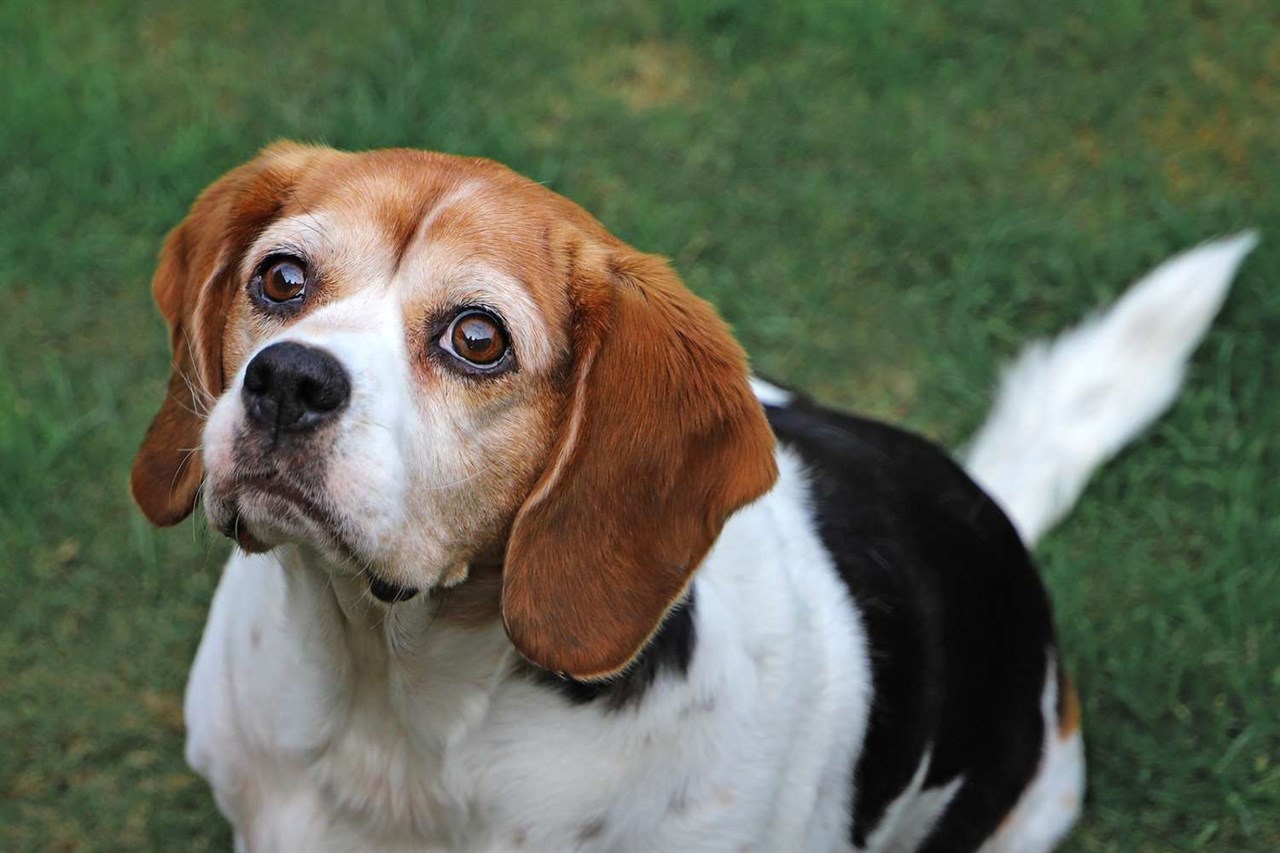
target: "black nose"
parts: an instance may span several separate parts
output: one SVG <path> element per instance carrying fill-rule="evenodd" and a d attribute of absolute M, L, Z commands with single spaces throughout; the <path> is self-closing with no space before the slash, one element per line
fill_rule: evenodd
<path fill-rule="evenodd" d="M 243 382 L 242 397 L 250 421 L 274 431 L 301 432 L 317 427 L 342 409 L 350 398 L 350 379 L 337 358 L 322 350 L 290 342 L 272 344 L 257 354 L 247 366 Z"/>

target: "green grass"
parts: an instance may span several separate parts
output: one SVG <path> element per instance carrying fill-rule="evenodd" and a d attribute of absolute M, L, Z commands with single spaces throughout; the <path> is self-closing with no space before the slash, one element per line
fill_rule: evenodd
<path fill-rule="evenodd" d="M 954 446 L 980 421 L 998 363 L 1030 335 L 1047 333 L 1109 297 L 1151 263 L 1206 236 L 1258 225 L 1265 238 L 1190 372 L 1187 391 L 1171 415 L 1092 483 L 1078 511 L 1041 549 L 1067 651 L 1084 696 L 1092 797 L 1072 851 L 1280 849 L 1280 417 L 1280 121 L 1280 8 L 1266 0 L 859 2 L 712 0 L 684 5 L 537 3 L 249 3 L 21 2 L 0 2 L 0 522 L 0 849 L 226 848 L 230 838 L 205 789 L 183 766 L 180 693 L 226 546 L 194 524 L 161 533 L 147 528 L 126 493 L 131 456 L 162 392 L 168 353 L 146 286 L 159 240 L 206 183 L 282 135 L 354 148 L 402 144 L 496 157 L 577 200 L 633 244 L 672 256 L 691 286 L 722 308 L 764 372 L 808 387 L 826 400 L 908 424 Z"/>

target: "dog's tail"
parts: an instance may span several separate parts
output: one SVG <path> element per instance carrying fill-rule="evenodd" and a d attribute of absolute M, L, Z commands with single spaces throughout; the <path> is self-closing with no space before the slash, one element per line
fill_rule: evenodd
<path fill-rule="evenodd" d="M 1239 264 L 1258 242 L 1253 231 L 1201 245 L 1169 260 L 1140 280 L 1113 306 L 1053 339 L 1030 344 L 1004 373 L 995 406 L 965 454 L 965 467 L 1005 510 L 1029 547 L 1068 513 L 1096 467 L 1111 458 L 1171 405 L 1181 384 L 1188 359 L 1222 305 Z"/>

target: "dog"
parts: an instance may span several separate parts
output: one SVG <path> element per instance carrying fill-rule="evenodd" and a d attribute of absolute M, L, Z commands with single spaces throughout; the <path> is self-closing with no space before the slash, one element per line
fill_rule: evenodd
<path fill-rule="evenodd" d="M 996 407 L 959 465 L 929 442 L 884 424 L 840 413 L 749 374 L 746 356 L 711 307 L 688 291 L 665 261 L 628 247 L 572 202 L 494 162 L 404 149 L 356 153 L 279 142 L 208 187 L 164 243 L 152 287 L 170 331 L 174 362 L 166 396 L 134 462 L 132 494 L 152 523 L 175 525 L 201 500 L 210 525 L 237 543 L 219 583 L 186 691 L 187 761 L 208 782 L 241 850 L 1035 851 L 1052 849 L 1076 821 L 1085 782 L 1078 703 L 1055 641 L 1050 602 L 1026 550 L 1074 503 L 1093 469 L 1140 432 L 1174 399 L 1186 360 L 1220 306 L 1253 235 L 1207 244 L 1160 267 L 1106 313 L 1023 355 L 1005 377 Z"/>

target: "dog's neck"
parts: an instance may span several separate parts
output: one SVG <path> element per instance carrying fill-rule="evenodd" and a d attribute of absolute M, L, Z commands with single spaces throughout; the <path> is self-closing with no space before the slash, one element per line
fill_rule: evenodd
<path fill-rule="evenodd" d="M 368 582 L 348 569 L 330 564 L 311 550 L 292 545 L 278 546 L 271 555 L 283 566 L 289 588 L 286 617 L 317 627 L 317 642 L 343 672 L 349 670 L 363 681 L 373 678 L 393 691 L 405 686 L 395 684 L 397 677 L 416 688 L 431 691 L 445 685 L 492 685 L 514 670 L 519 658 L 504 632 L 499 614 L 500 571 L 485 566 L 460 586 L 420 592 L 411 599 L 392 604 L 381 603 L 368 592 Z"/>
<path fill-rule="evenodd" d="M 409 600 L 387 606 L 369 595 L 367 581 L 354 571 L 329 564 L 306 549 L 286 544 L 256 559 L 253 568 L 279 570 L 276 576 L 263 579 L 265 602 L 257 643 L 264 654 L 274 655 L 286 677 L 278 696 L 288 698 L 289 738 L 309 757 L 309 777 L 335 801 L 364 815 L 372 828 L 394 834 L 410 827 L 426 838 L 458 819 L 456 793 L 442 786 L 449 767 L 487 724 L 495 701 L 517 672 L 519 660 L 498 619 L 459 619 L 457 593 L 420 594 Z"/>
<path fill-rule="evenodd" d="M 698 642 L 694 625 L 696 598 L 693 586 L 624 674 L 604 682 L 580 682 L 559 678 L 524 661 L 505 634 L 500 614 L 501 566 L 486 564 L 472 567 L 464 584 L 436 589 L 393 604 L 380 602 L 369 593 L 367 579 L 354 572 L 328 563 L 313 552 L 294 546 L 281 546 L 271 554 L 284 570 L 287 586 L 284 619 L 308 627 L 307 634 L 317 639 L 314 653 L 322 655 L 338 690 L 376 696 L 385 713 L 422 722 L 414 701 L 476 722 L 500 686 L 512 679 L 539 684 L 575 704 L 598 701 L 615 710 L 641 698 L 661 672 L 684 678 Z M 433 717 L 445 729 L 449 713 Z"/>

